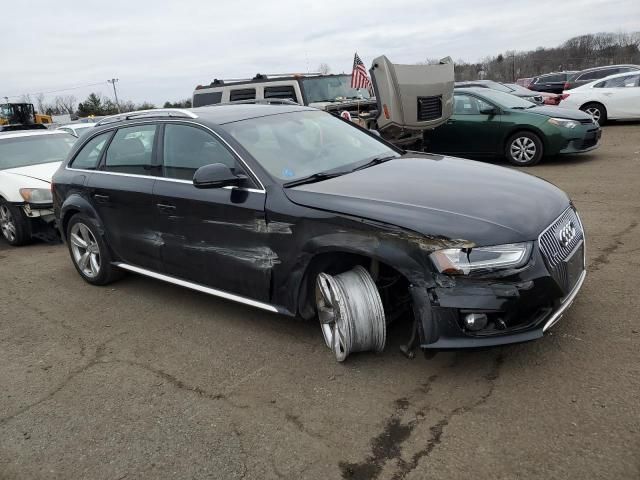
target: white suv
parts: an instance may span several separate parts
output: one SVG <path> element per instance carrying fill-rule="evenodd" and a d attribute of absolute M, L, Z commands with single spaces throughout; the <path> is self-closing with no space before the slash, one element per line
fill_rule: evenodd
<path fill-rule="evenodd" d="M 52 204 L 51 181 L 53 175 L 67 155 L 75 142 L 76 138 L 64 132 L 41 130 L 29 130 L 0 133 L 0 234 L 10 245 L 17 246 L 28 243 L 34 237 L 49 239 L 55 234 Z"/>

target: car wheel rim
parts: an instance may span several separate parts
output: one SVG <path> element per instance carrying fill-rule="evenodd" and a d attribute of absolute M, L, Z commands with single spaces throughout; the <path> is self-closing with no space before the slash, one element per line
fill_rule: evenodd
<path fill-rule="evenodd" d="M 0 207 L 0 229 L 4 237 L 10 242 L 15 241 L 16 235 L 16 227 L 10 210 L 5 204 Z"/>
<path fill-rule="evenodd" d="M 75 223 L 71 229 L 69 239 L 74 260 L 81 272 L 86 276 L 90 278 L 94 278 L 99 274 L 101 263 L 100 249 L 95 237 L 89 228 L 84 223 Z"/>
<path fill-rule="evenodd" d="M 531 138 L 527 137 L 518 137 L 511 143 L 510 150 L 510 155 L 516 162 L 521 163 L 527 163 L 534 159 L 537 152 L 537 148 L 535 142 Z"/>
<path fill-rule="evenodd" d="M 599 109 L 595 107 L 590 107 L 585 110 L 585 112 L 591 116 L 592 116 L 593 119 L 599 122 L 601 114 Z"/>

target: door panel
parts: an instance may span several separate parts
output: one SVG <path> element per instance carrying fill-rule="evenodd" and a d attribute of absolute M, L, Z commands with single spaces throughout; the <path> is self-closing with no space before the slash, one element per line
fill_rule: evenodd
<path fill-rule="evenodd" d="M 155 223 L 154 206 L 152 200 L 153 186 L 156 180 L 152 178 L 133 177 L 103 173 L 94 173 L 88 178 L 86 187 L 92 202 L 99 214 L 104 224 L 106 236 L 109 245 L 120 259 L 127 263 L 157 271 L 162 268 L 160 260 L 160 241 Z"/>
<path fill-rule="evenodd" d="M 267 244 L 268 237 L 265 233 L 265 194 L 236 188 L 197 189 L 192 183 L 159 181 L 154 186 L 155 210 L 162 239 L 162 260 L 167 274 L 208 286 L 254 299 L 268 301 L 272 266 L 278 262 L 277 257 Z"/>

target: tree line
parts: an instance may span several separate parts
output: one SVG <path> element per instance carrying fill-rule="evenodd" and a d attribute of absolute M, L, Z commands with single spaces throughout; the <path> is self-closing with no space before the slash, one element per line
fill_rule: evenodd
<path fill-rule="evenodd" d="M 157 108 L 154 104 L 146 101 L 137 104 L 130 100 L 121 101 L 116 104 L 113 100 L 98 93 L 91 93 L 83 102 L 78 102 L 74 95 L 60 96 L 56 96 L 53 100 L 47 101 L 44 94 L 39 93 L 33 98 L 28 94 L 22 96 L 20 102 L 34 104 L 35 110 L 39 113 L 43 113 L 49 115 L 58 115 L 67 114 L 73 117 L 81 117 L 111 115 L 120 112 L 126 112 Z M 166 101 L 163 106 L 165 108 L 191 108 L 191 99 L 187 99 L 175 102 Z"/>
<path fill-rule="evenodd" d="M 601 33 L 589 34 L 573 37 L 556 47 L 549 48 L 541 47 L 527 51 L 520 51 L 508 50 L 493 56 L 488 56 L 475 63 L 469 63 L 462 59 L 455 62 L 455 76 L 457 81 L 472 80 L 483 78 L 506 82 L 513 82 L 516 78 L 531 77 L 550 72 L 568 70 L 581 70 L 596 66 L 619 64 L 640 64 L 640 31 L 629 33 Z M 434 63 L 434 59 L 427 59 L 426 63 Z"/>

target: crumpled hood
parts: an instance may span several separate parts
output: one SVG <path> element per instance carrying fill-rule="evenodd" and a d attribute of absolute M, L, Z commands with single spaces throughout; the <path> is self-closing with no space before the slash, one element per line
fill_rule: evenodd
<path fill-rule="evenodd" d="M 328 180 L 286 189 L 286 195 L 296 204 L 387 223 L 425 235 L 468 241 L 481 246 L 535 240 L 542 231 L 567 208 L 570 202 L 566 194 L 549 182 L 511 169 L 474 161 L 434 155 L 408 154 L 398 159 Z"/>
<path fill-rule="evenodd" d="M 62 162 L 51 162 L 42 164 L 28 166 L 9 169 L 1 170 L 2 173 L 9 173 L 14 175 L 18 175 L 35 179 L 49 183 L 51 183 L 53 175 L 58 169 Z"/>

